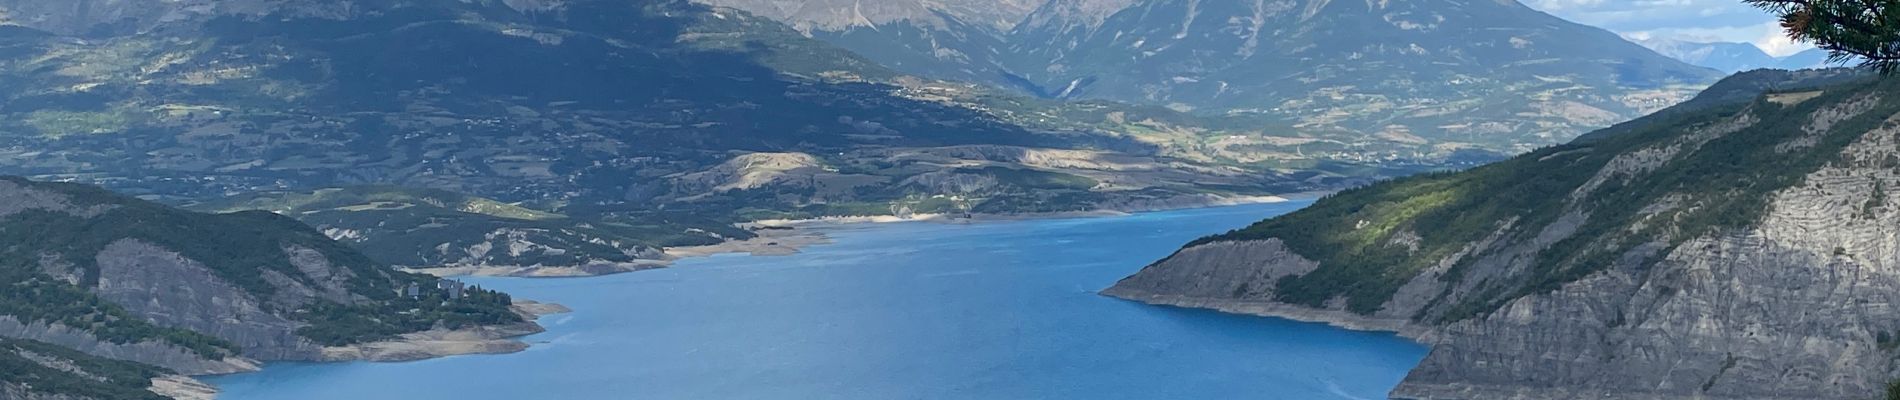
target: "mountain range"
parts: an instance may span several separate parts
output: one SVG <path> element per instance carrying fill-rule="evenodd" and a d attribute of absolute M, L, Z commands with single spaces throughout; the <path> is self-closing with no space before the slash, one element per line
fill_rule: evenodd
<path fill-rule="evenodd" d="M 804 32 L 910 74 L 985 83 L 1047 98 L 1111 100 L 1205 113 L 1251 113 L 1286 121 L 1297 132 L 1351 132 L 1433 148 L 1477 147 L 1514 153 L 1564 141 L 1581 133 L 1666 107 L 1719 77 L 1720 73 L 1667 58 L 1603 30 L 1565 21 L 1511 1 L 1449 1 L 1372 2 L 1323 0 L 1238 2 L 1206 2 L 1195 0 L 1054 0 L 1035 8 L 1007 29 L 968 20 L 992 21 L 1022 8 L 980 16 L 960 11 L 955 2 L 887 1 L 870 8 L 857 1 L 800 2 L 799 13 L 778 12 L 774 1 L 704 0 L 711 3 L 758 12 L 804 28 Z"/>
<path fill-rule="evenodd" d="M 1818 69 L 1847 66 L 1842 63 L 1829 63 L 1826 50 L 1812 49 L 1781 57 L 1771 56 L 1752 43 L 1730 42 L 1699 42 L 1660 38 L 1652 38 L 1635 42 L 1667 56 L 1689 63 L 1732 73 L 1765 68 L 1792 70 L 1807 69 Z"/>
<path fill-rule="evenodd" d="M 832 216 L 1142 210 L 1247 201 L 1258 196 L 1345 187 L 1384 177 L 1497 158 L 1496 152 L 1456 147 L 1433 149 L 1346 132 L 1295 132 L 1282 120 L 1254 115 L 1200 115 L 1153 106 L 1032 98 L 973 84 L 916 78 L 747 11 L 670 0 L 301 2 L 284 0 L 71 3 L 0 0 L 0 116 L 0 171 L 43 179 L 76 181 L 199 211 L 267 210 L 293 216 L 387 264 L 428 267 L 446 264 L 519 267 L 532 273 L 591 274 L 649 268 L 665 261 L 664 248 L 754 237 L 731 224 L 748 220 Z"/>
<path fill-rule="evenodd" d="M 1425 174 L 1340 192 L 1301 210 L 1228 233 L 1201 239 L 1106 290 L 1107 294 L 1143 301 L 1328 322 L 1351 327 L 1397 331 L 1434 348 L 1391 394 L 1394 399 L 1517 399 L 1864 399 L 1890 395 L 1900 317 L 1889 305 L 1900 301 L 1893 229 L 1900 217 L 1900 98 L 1900 81 L 1835 70 L 1762 70 L 1732 76 L 1692 102 L 1560 145 L 1468 171 Z"/>

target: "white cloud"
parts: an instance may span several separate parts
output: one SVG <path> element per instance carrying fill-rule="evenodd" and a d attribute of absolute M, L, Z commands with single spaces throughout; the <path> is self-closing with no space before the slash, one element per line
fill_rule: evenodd
<path fill-rule="evenodd" d="M 1528 6 L 1574 21 L 1607 29 L 1632 38 L 1664 38 L 1688 41 L 1709 42 L 1713 41 L 1753 43 L 1772 55 L 1781 56 L 1795 53 L 1813 47 L 1787 39 L 1772 16 L 1739 0 L 1525 0 Z"/>
<path fill-rule="evenodd" d="M 1772 30 L 1752 42 L 1769 54 L 1779 57 L 1790 55 L 1814 48 L 1812 44 L 1795 40 L 1788 36 L 1779 25 L 1775 24 Z"/>
<path fill-rule="evenodd" d="M 1779 57 L 1789 55 L 1813 48 L 1811 44 L 1795 41 L 1786 35 L 1778 24 L 1773 21 L 1754 25 L 1717 27 L 1663 28 L 1643 31 L 1621 32 L 1625 37 L 1635 40 L 1658 38 L 1692 42 L 1742 42 L 1754 44 L 1768 54 Z"/>

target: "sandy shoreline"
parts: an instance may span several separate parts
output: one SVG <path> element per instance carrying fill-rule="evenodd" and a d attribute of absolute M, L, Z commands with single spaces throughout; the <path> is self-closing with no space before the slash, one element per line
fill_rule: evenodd
<path fill-rule="evenodd" d="M 506 354 L 525 350 L 529 345 L 517 338 L 546 331 L 534 321 L 545 315 L 572 312 L 565 307 L 557 304 L 518 300 L 510 308 L 523 318 L 524 322 L 509 325 L 476 327 L 450 330 L 440 329 L 405 334 L 396 339 L 344 346 L 325 347 L 320 362 L 349 361 L 400 362 L 459 355 L 482 354 Z"/>
<path fill-rule="evenodd" d="M 962 215 L 940 214 L 914 214 L 908 217 L 890 216 L 840 216 L 805 219 L 781 219 L 753 221 L 751 225 L 774 227 L 800 227 L 878 223 L 923 222 L 954 222 L 1012 221 L 1042 219 L 1099 217 L 1129 215 L 1134 213 L 1168 211 L 1256 204 L 1277 203 L 1291 201 L 1288 197 L 1276 196 L 1242 196 L 1222 198 L 1175 207 L 1139 207 L 1078 211 L 987 214 L 982 213 Z"/>
<path fill-rule="evenodd" d="M 522 351 L 530 346 L 519 337 L 546 331 L 536 321 L 542 316 L 572 312 L 567 307 L 557 304 L 517 299 L 509 308 L 525 320 L 520 323 L 496 326 L 485 326 L 452 330 L 440 329 L 404 334 L 391 340 L 323 348 L 316 362 L 346 362 L 350 361 L 395 362 L 412 361 L 461 355 L 490 354 L 504 354 Z M 218 389 L 191 376 L 177 375 L 163 375 L 152 379 L 148 390 L 165 397 L 181 400 L 212 400 L 218 397 Z"/>
<path fill-rule="evenodd" d="M 798 254 L 803 247 L 832 243 L 831 239 L 822 232 L 794 229 L 767 229 L 754 229 L 756 237 L 743 240 L 733 240 L 711 245 L 668 248 L 664 251 L 669 261 L 692 257 L 700 257 L 726 253 L 745 253 L 754 256 L 781 256 Z"/>
<path fill-rule="evenodd" d="M 455 266 L 424 268 L 397 268 L 405 272 L 425 274 L 441 277 L 476 276 L 491 276 L 543 278 L 590 277 L 667 267 L 672 260 L 639 260 L 634 262 L 624 263 L 599 263 L 577 266 Z"/>
<path fill-rule="evenodd" d="M 218 392 L 217 388 L 188 376 L 180 375 L 162 375 L 151 379 L 151 383 L 147 390 L 159 395 L 177 400 L 214 400 L 217 396 Z"/>
<path fill-rule="evenodd" d="M 728 253 L 743 253 L 755 256 L 780 256 L 796 254 L 804 247 L 830 243 L 830 238 L 820 232 L 795 229 L 779 229 L 766 228 L 754 230 L 756 237 L 742 240 L 731 240 L 711 245 L 676 247 L 663 249 L 663 258 L 641 260 L 625 263 L 600 263 L 577 266 L 456 266 L 425 268 L 398 268 L 405 272 L 425 274 L 446 278 L 464 276 L 486 276 L 536 278 L 568 278 L 600 276 L 668 267 L 680 259 Z"/>
<path fill-rule="evenodd" d="M 1271 302 L 1248 302 L 1218 299 L 1206 299 L 1119 290 L 1112 287 L 1099 292 L 1101 295 L 1158 306 L 1162 306 L 1211 310 L 1225 313 L 1277 318 L 1310 323 L 1320 323 L 1339 328 L 1356 331 L 1393 333 L 1418 343 L 1429 345 L 1436 340 L 1437 334 L 1435 329 L 1414 324 L 1407 320 L 1371 317 L 1340 310 L 1328 310 Z"/>
<path fill-rule="evenodd" d="M 427 268 L 401 268 L 407 272 L 428 274 L 440 277 L 473 276 L 492 276 L 538 278 L 589 277 L 668 267 L 680 259 L 731 253 L 741 253 L 756 256 L 783 256 L 797 254 L 805 247 L 831 243 L 831 239 L 818 228 L 841 225 L 913 222 L 958 223 L 1117 216 L 1134 213 L 1284 202 L 1317 196 L 1324 192 L 1313 192 L 1274 196 L 1212 197 L 1174 203 L 1159 203 L 1167 206 L 1139 206 L 1099 210 L 1029 213 L 953 215 L 949 214 L 915 214 L 907 216 L 840 216 L 805 219 L 762 220 L 741 224 L 758 235 L 750 239 L 726 241 L 718 244 L 667 248 L 663 250 L 664 258 L 624 263 L 604 263 L 579 266 L 454 266 Z"/>

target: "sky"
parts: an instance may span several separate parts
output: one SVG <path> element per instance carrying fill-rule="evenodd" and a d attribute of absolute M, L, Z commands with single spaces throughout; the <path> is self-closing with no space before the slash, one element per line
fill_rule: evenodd
<path fill-rule="evenodd" d="M 1753 43 L 1772 55 L 1783 57 L 1812 47 L 1806 44 L 1794 42 L 1783 35 L 1773 16 L 1738 0 L 1523 0 L 1528 6 L 1577 22 L 1604 28 L 1634 39 L 1662 38 L 1704 42 L 1720 41 Z"/>

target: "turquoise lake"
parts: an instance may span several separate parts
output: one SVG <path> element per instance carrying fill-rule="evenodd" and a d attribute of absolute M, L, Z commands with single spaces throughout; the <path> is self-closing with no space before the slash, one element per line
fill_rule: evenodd
<path fill-rule="evenodd" d="M 1146 305 L 1100 296 L 1095 293 L 1195 238 L 1232 229 L 1311 204 L 1292 202 L 1104 217 L 951 224 L 927 223 L 871 224 L 824 228 L 836 242 L 782 258 L 727 255 L 685 260 L 668 269 L 581 279 L 477 278 L 470 281 L 524 298 L 565 304 L 576 311 L 542 318 L 548 332 L 524 338 L 534 347 L 517 354 L 464 356 L 405 363 L 270 364 L 263 372 L 209 378 L 230 399 L 1292 399 L 1381 399 L 1427 353 L 1424 347 L 1390 334 L 1347 331 L 1316 324 Z"/>

